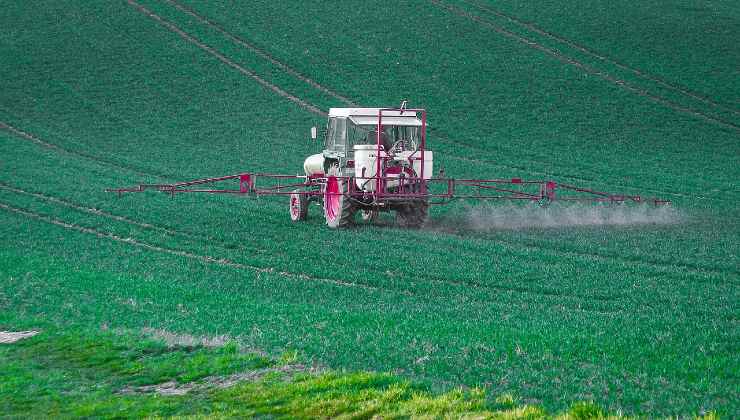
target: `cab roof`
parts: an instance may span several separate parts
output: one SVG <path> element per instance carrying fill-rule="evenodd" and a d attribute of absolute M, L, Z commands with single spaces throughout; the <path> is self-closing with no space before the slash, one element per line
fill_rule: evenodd
<path fill-rule="evenodd" d="M 329 117 L 349 117 L 356 125 L 375 125 L 378 121 L 378 115 L 380 108 L 330 108 Z M 417 116 L 416 112 L 411 111 L 391 110 L 384 110 L 382 122 L 388 125 L 421 126 L 422 122 Z"/>

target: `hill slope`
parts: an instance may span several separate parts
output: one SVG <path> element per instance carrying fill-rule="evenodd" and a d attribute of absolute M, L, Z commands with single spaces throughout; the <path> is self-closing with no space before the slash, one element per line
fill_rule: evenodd
<path fill-rule="evenodd" d="M 227 334 L 273 354 L 291 347 L 329 367 L 393 371 L 442 388 L 482 385 L 497 394 L 510 391 L 555 410 L 585 398 L 626 413 L 685 414 L 709 410 L 737 413 L 738 359 L 738 214 L 740 168 L 737 51 L 724 49 L 738 38 L 739 9 L 731 4 L 702 10 L 670 8 L 651 3 L 620 8 L 539 2 L 537 8 L 480 1 L 398 2 L 391 11 L 364 1 L 303 5 L 264 1 L 244 4 L 134 0 L 97 5 L 63 1 L 34 8 L 20 2 L 2 8 L 0 104 L 0 214 L 2 229 L 0 305 L 9 310 L 0 323 L 36 316 L 63 324 L 136 328 L 149 327 L 198 334 Z M 450 176 L 551 178 L 593 187 L 645 192 L 673 200 L 672 223 L 516 230 L 496 228 L 495 219 L 508 207 L 434 209 L 430 229 L 407 232 L 388 225 L 330 232 L 315 208 L 307 224 L 291 225 L 282 200 L 203 197 L 134 196 L 118 199 L 102 192 L 108 186 L 177 180 L 251 170 L 296 173 L 304 157 L 321 147 L 306 140 L 309 126 L 322 124 L 321 110 L 349 104 L 393 105 L 402 97 L 430 110 L 432 148 Z M 668 15 L 691 24 L 666 34 Z M 699 36 L 690 29 L 711 31 L 712 36 Z"/>

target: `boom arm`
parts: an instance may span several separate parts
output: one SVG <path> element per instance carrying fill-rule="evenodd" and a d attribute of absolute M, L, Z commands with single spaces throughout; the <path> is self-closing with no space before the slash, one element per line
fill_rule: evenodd
<path fill-rule="evenodd" d="M 471 179 L 433 178 L 425 180 L 413 177 L 369 177 L 368 180 L 380 180 L 384 183 L 394 181 L 402 185 L 425 184 L 426 188 L 416 189 L 417 193 L 412 189 L 398 188 L 398 193 L 384 192 L 382 198 L 389 201 L 401 199 L 435 199 L 440 200 L 429 204 L 442 204 L 455 199 L 508 200 L 591 202 L 618 203 L 630 202 L 635 203 L 651 203 L 655 205 L 670 204 L 670 201 L 653 197 L 647 198 L 640 195 L 618 194 L 600 191 L 547 180 L 524 180 L 519 178 L 501 179 Z M 263 196 L 296 194 L 313 196 L 322 194 L 321 189 L 331 177 L 250 173 L 242 173 L 227 176 L 200 179 L 170 184 L 142 184 L 132 187 L 106 189 L 107 192 L 113 192 L 119 194 L 155 190 L 173 195 L 185 193 L 234 194 Z M 348 195 L 357 198 L 366 198 L 368 193 L 356 188 L 355 179 L 365 179 L 346 176 L 337 176 L 349 185 Z M 222 189 L 211 187 L 217 183 L 223 183 L 227 181 L 238 181 L 238 188 Z"/>

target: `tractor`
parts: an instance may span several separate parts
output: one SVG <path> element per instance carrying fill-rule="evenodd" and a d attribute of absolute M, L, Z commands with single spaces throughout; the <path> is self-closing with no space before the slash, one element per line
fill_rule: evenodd
<path fill-rule="evenodd" d="M 668 200 L 631 195 L 610 193 L 548 180 L 524 180 L 520 178 L 474 179 L 445 178 L 441 170 L 437 178 L 432 176 L 434 164 L 432 150 L 426 150 L 427 136 L 427 114 L 425 109 L 408 109 L 404 100 L 399 108 L 330 108 L 328 115 L 323 151 L 304 159 L 303 174 L 292 175 L 245 172 L 224 176 L 167 184 L 142 184 L 132 187 L 106 189 L 119 195 L 153 189 L 173 195 L 186 193 L 230 194 L 252 196 L 289 196 L 289 216 L 295 223 L 306 220 L 310 203 L 319 204 L 323 209 L 325 224 L 331 228 L 346 227 L 354 223 L 358 217 L 367 222 L 374 222 L 380 212 L 394 212 L 399 226 L 418 229 L 427 220 L 431 204 L 447 204 L 453 200 L 506 200 L 532 202 L 545 205 L 555 201 L 605 203 L 613 204 L 634 203 L 671 204 Z M 230 180 L 239 180 L 238 188 L 231 189 L 204 187 Z M 312 140 L 317 140 L 317 128 L 311 127 Z"/>
<path fill-rule="evenodd" d="M 332 228 L 343 227 L 353 224 L 358 216 L 365 222 L 371 222 L 382 212 L 395 212 L 399 226 L 414 228 L 420 227 L 428 217 L 427 183 L 433 171 L 433 152 L 425 149 L 426 113 L 422 110 L 407 110 L 404 103 L 399 109 L 365 108 L 330 108 L 324 138 L 324 151 L 306 158 L 303 168 L 307 180 L 324 180 L 294 191 L 290 196 L 290 216 L 293 221 L 306 220 L 310 202 L 321 202 L 327 226 Z M 312 128 L 312 138 L 316 139 L 316 129 Z"/>

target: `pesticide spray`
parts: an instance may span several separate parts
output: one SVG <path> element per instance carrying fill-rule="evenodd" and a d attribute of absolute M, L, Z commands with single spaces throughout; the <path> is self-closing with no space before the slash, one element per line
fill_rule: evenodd
<path fill-rule="evenodd" d="M 599 206 L 576 204 L 555 204 L 544 207 L 537 205 L 518 205 L 514 204 L 502 205 L 487 204 L 476 206 L 467 206 L 442 218 L 437 222 L 426 225 L 432 229 L 447 229 L 453 226 L 460 229 L 484 232 L 499 230 L 548 229 L 559 228 L 601 226 L 669 225 L 681 223 L 683 218 L 679 211 L 670 206 L 660 206 L 656 207 L 643 205 L 634 206 L 624 205 L 607 205 Z"/>

